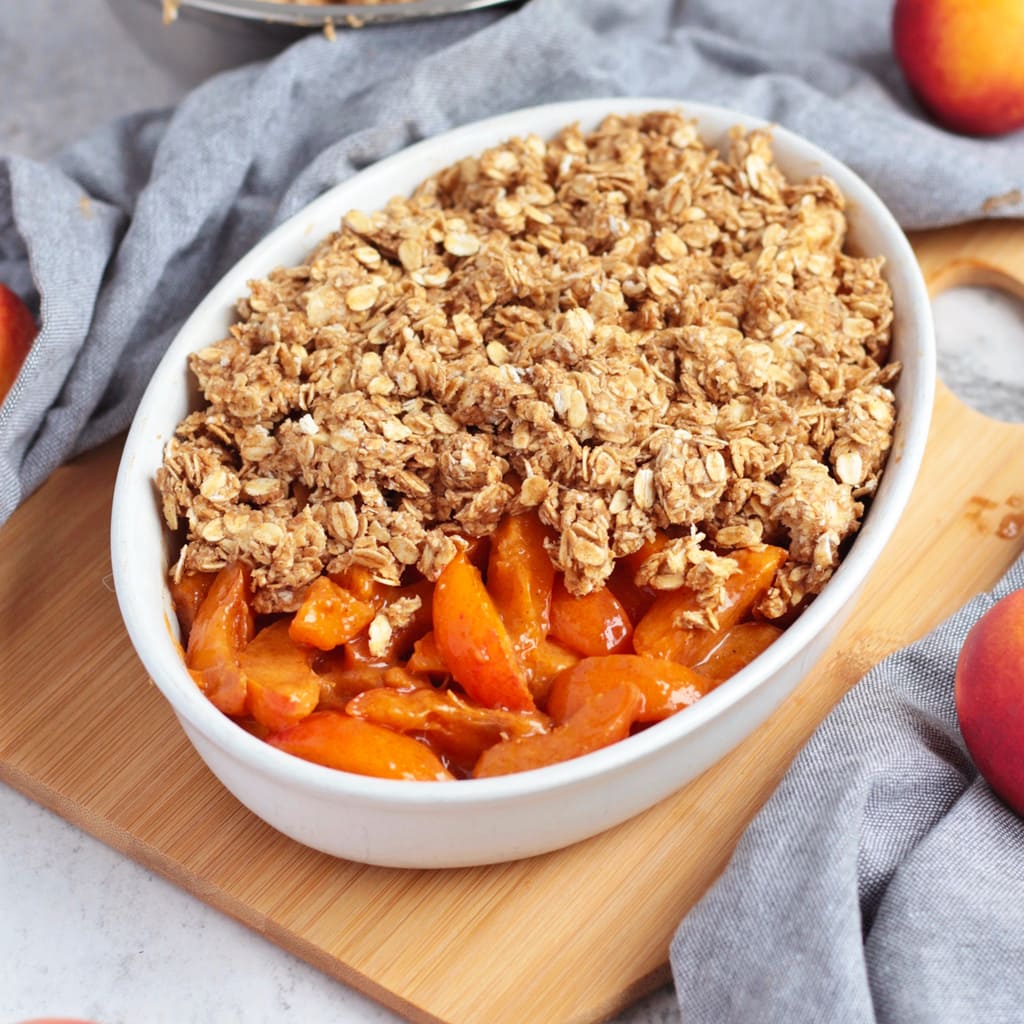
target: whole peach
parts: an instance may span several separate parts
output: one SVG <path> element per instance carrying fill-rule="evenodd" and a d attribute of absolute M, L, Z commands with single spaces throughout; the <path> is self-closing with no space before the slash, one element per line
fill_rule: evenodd
<path fill-rule="evenodd" d="M 893 42 L 895 55 L 913 92 L 938 121 L 957 132 L 980 135 L 999 135 L 1024 125 L 1024 4 L 1019 0 L 896 0 L 893 17 Z"/>
<path fill-rule="evenodd" d="M 19 297 L 0 282 L 0 403 L 15 379 L 37 332 L 37 327 L 31 313 Z"/>
<path fill-rule="evenodd" d="M 981 617 L 968 634 L 958 660 L 955 678 L 955 701 L 962 735 L 976 765 L 995 793 L 1019 814 L 1024 815 L 1024 590 L 1017 590 L 1001 599 Z"/>

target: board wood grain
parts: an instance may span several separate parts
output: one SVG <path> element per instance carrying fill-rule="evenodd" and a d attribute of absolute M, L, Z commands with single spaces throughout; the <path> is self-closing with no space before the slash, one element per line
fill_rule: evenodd
<path fill-rule="evenodd" d="M 820 720 L 863 672 L 890 651 L 920 636 L 977 591 L 990 586 L 1021 552 L 1022 540 L 999 528 L 1024 498 L 1024 425 L 998 424 L 972 411 L 940 387 L 925 463 L 905 517 L 869 581 L 856 610 L 831 650 L 773 718 L 719 764 L 652 810 L 600 836 L 566 850 L 507 865 L 462 870 L 414 871 L 368 867 L 322 856 L 274 832 L 238 804 L 203 766 L 135 656 L 120 621 L 111 581 L 107 539 L 111 493 L 120 444 L 114 442 L 59 469 L 0 531 L 0 779 L 315 965 L 413 1020 L 459 1024 L 578 1024 L 602 1020 L 667 978 L 668 943 L 678 922 L 720 871 L 741 832 Z M 914 238 L 922 267 L 934 288 L 972 280 L 1024 292 L 1024 225 L 1009 223 L 965 226 Z"/>

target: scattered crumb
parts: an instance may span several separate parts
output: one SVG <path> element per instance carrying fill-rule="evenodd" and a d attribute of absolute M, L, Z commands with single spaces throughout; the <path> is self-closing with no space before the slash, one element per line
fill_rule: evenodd
<path fill-rule="evenodd" d="M 986 214 L 993 213 L 1003 208 L 1007 207 L 1018 206 L 1024 201 L 1024 197 L 1020 189 L 1014 189 L 999 195 L 989 197 L 982 203 L 982 212 Z"/>

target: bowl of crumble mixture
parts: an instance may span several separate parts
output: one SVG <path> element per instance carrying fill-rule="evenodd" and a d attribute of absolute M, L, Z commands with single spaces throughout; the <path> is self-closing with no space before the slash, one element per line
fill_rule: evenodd
<path fill-rule="evenodd" d="M 934 390 L 934 338 L 928 294 L 910 245 L 881 200 L 850 169 L 794 134 L 733 111 L 678 100 L 620 98 L 561 103 L 509 113 L 417 144 L 333 188 L 264 239 L 218 283 L 186 322 L 150 381 L 124 447 L 112 512 L 112 560 L 118 600 L 133 645 L 203 761 L 244 806 L 295 840 L 335 856 L 393 867 L 450 867 L 498 862 L 554 850 L 596 834 L 654 805 L 723 757 L 776 709 L 827 649 L 901 516 L 923 456 Z M 438 595 L 453 565 L 472 573 L 472 551 L 518 515 L 538 522 L 565 601 L 600 593 L 629 562 L 628 594 L 648 593 L 647 610 L 685 588 L 690 602 L 671 626 L 688 637 L 718 629 L 722 595 L 746 552 L 779 551 L 750 616 L 774 638 L 755 658 L 614 742 L 505 772 L 473 771 L 385 779 L 307 759 L 248 707 L 215 706 L 182 628 L 181 582 L 244 567 L 251 619 L 284 628 L 318 580 L 351 580 L 353 571 L 405 596 L 434 591 L 434 630 L 443 651 Z M 365 643 L 378 654 L 417 617 L 419 596 L 377 606 Z M 457 706 L 483 699 L 471 685 L 453 684 Z M 636 655 L 654 634 L 635 624 Z M 343 716 L 318 704 L 309 720 Z M 606 661 L 634 656 L 628 642 Z"/>
<path fill-rule="evenodd" d="M 352 28 L 395 23 L 409 19 L 426 19 L 508 4 L 509 0 L 349 0 L 345 3 L 332 3 L 327 0 L 107 0 L 107 6 L 140 48 L 152 60 L 170 72 L 183 86 L 195 87 L 213 74 L 251 62 L 270 58 L 304 35 L 323 31 L 329 35 Z"/>

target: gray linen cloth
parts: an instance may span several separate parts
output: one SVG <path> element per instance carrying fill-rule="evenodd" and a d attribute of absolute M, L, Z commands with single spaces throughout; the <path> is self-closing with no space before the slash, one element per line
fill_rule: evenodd
<path fill-rule="evenodd" d="M 725 872 L 681 924 L 671 945 L 671 964 L 685 1024 L 822 1022 L 826 1024 L 1020 1024 L 1024 1017 L 1024 822 L 995 796 L 974 767 L 959 732 L 954 702 L 954 674 L 959 651 L 971 626 L 999 597 L 1024 586 L 1024 555 L 989 594 L 979 594 L 927 637 L 881 662 L 848 693 L 812 736 L 771 798 L 745 832 Z"/>
<path fill-rule="evenodd" d="M 1024 214 L 1017 189 L 1024 188 L 1024 132 L 990 142 L 948 134 L 921 117 L 892 60 L 889 42 L 890 2 L 711 0 L 532 0 L 519 8 L 340 34 L 334 43 L 313 34 L 271 62 L 217 76 L 172 110 L 129 117 L 71 147 L 46 165 L 12 155 L 0 160 L 0 278 L 29 299 L 42 320 L 42 331 L 0 413 L 0 523 L 62 461 L 124 430 L 157 361 L 185 317 L 225 270 L 261 236 L 328 187 L 409 143 L 480 117 L 552 100 L 605 95 L 661 95 L 723 104 L 776 121 L 818 142 L 867 178 L 909 229 L 982 216 Z M 966 625 L 987 600 L 980 597 L 943 630 L 877 669 L 827 721 L 750 831 L 722 880 L 684 922 L 671 952 L 686 1021 L 1004 1021 L 1024 1019 L 1022 827 L 977 780 L 956 735 L 949 676 Z"/>

